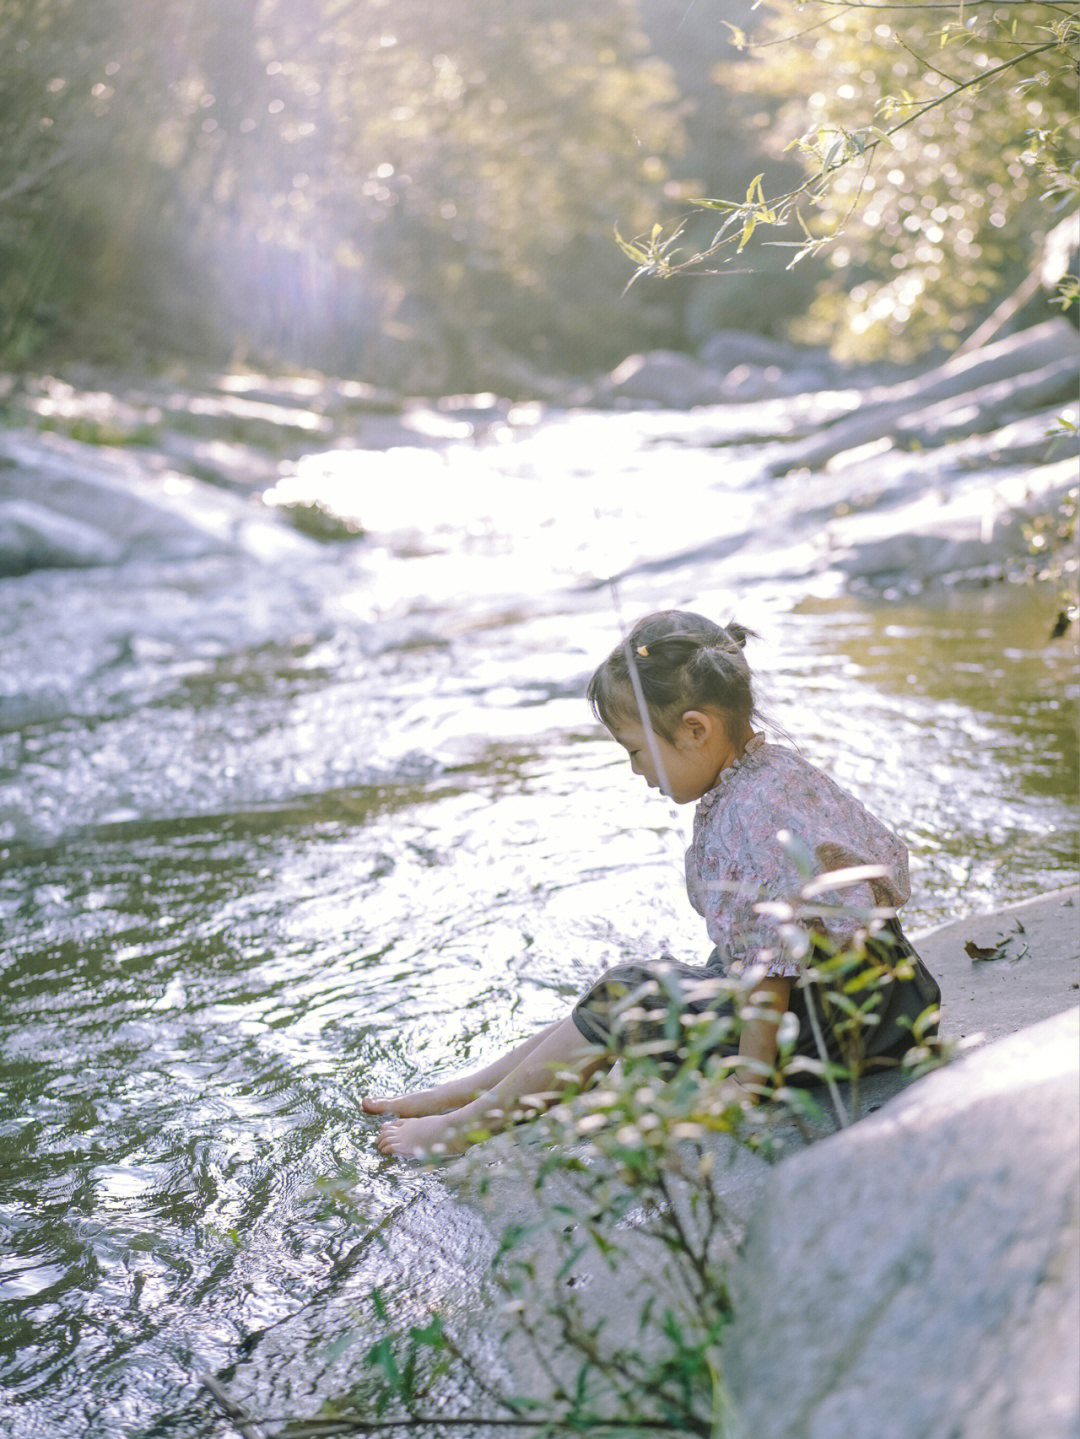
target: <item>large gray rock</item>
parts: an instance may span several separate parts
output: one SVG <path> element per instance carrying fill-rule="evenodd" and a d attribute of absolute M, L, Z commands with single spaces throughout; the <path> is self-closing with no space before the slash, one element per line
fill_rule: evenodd
<path fill-rule="evenodd" d="M 724 402 L 728 397 L 722 376 L 700 364 L 689 356 L 672 351 L 661 350 L 629 356 L 597 386 L 592 398 L 594 404 L 627 403 L 653 405 L 668 408 L 687 409 Z"/>
<path fill-rule="evenodd" d="M 732 1277 L 735 1317 L 724 1344 L 723 1372 L 730 1392 L 732 1436 L 777 1439 L 1074 1439 L 1080 1428 L 1080 1361 L 1077 1316 L 1080 1311 L 1080 1102 L 1077 1089 L 1078 1015 L 1075 1008 L 979 1050 L 906 1091 L 869 1119 L 782 1164 L 762 1198 Z"/>
<path fill-rule="evenodd" d="M 253 502 L 167 469 L 164 460 L 140 451 L 111 450 L 32 431 L 0 431 L 0 503 L 6 510 L 2 549 L 5 574 L 19 574 L 38 567 L 105 564 L 138 560 L 191 559 L 219 553 L 244 553 L 273 562 L 315 551 L 312 543 L 285 526 L 276 516 Z"/>
<path fill-rule="evenodd" d="M 74 568 L 116 563 L 122 556 L 121 547 L 107 534 L 95 526 L 74 520 L 26 500 L 0 498 L 0 576 L 15 576 L 40 568 Z"/>
<path fill-rule="evenodd" d="M 918 483 L 934 472 L 935 451 L 926 455 L 898 456 L 896 468 L 882 464 L 864 471 L 864 484 L 873 472 L 882 487 L 889 479 L 896 487 L 894 493 L 867 505 L 865 512 L 848 514 L 828 525 L 829 565 L 850 577 L 881 583 L 897 580 L 922 582 L 953 573 L 1005 567 L 1013 557 L 1025 554 L 1024 525 L 1034 514 L 1050 512 L 1076 483 L 1076 458 L 1039 465 L 1015 464 L 996 472 L 990 485 L 985 472 L 955 473 L 942 465 L 939 489 Z M 978 447 L 971 441 L 954 449 L 971 459 Z"/>
<path fill-rule="evenodd" d="M 698 356 L 702 363 L 714 369 L 726 372 L 739 365 L 762 367 L 778 366 L 785 369 L 821 366 L 833 367 L 827 351 L 808 349 L 788 341 L 741 330 L 723 329 L 714 332 L 698 347 Z"/>
<path fill-rule="evenodd" d="M 724 352 L 723 337 L 737 332 L 721 332 L 719 345 L 709 348 L 709 361 L 696 360 L 679 352 L 661 350 L 632 355 L 582 397 L 582 402 L 600 407 L 636 405 L 685 410 L 722 404 L 752 402 L 824 390 L 835 382 L 838 372 L 826 355 L 751 336 L 740 336 L 740 341 L 760 341 L 760 345 L 731 342 L 730 352 Z M 782 359 L 773 355 L 779 349 Z"/>

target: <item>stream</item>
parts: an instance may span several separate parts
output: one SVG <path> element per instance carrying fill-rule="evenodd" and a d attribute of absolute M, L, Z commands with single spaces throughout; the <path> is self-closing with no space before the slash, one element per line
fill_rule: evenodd
<path fill-rule="evenodd" d="M 0 1024 L 0 1434 L 20 1439 L 157 1439 L 230 1433 L 196 1377 L 218 1373 L 257 1415 L 305 1414 L 363 1382 L 362 1307 L 373 1283 L 406 1298 L 420 1319 L 433 1301 L 482 1320 L 486 1233 L 438 1175 L 380 1160 L 359 1098 L 479 1064 L 559 1015 L 598 970 L 624 956 L 703 957 L 708 945 L 681 889 L 689 816 L 638 783 L 581 698 L 589 675 L 627 622 L 650 608 L 689 607 L 757 629 L 749 650 L 766 716 L 904 837 L 913 861 L 908 932 L 1069 883 L 1075 874 L 1076 690 L 1073 639 L 1050 641 L 1055 595 L 1008 582 L 852 584 L 830 566 L 829 523 L 797 524 L 800 477 L 761 479 L 799 400 L 692 415 L 510 409 L 482 416 L 434 406 L 418 414 L 413 441 L 368 450 L 340 432 L 294 450 L 262 488 L 273 502 L 317 499 L 365 526 L 363 540 L 299 549 L 272 564 L 241 550 L 77 569 L 43 569 L 0 581 L 0 923 L 4 937 Z M 363 1235 L 394 1219 L 393 1242 L 357 1251 Z"/>

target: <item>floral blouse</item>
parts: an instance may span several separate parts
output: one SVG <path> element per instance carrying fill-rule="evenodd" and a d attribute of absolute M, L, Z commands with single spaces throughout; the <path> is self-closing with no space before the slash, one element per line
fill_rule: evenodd
<path fill-rule="evenodd" d="M 757 903 L 795 900 L 807 880 L 776 837 L 787 829 L 815 857 L 818 873 L 862 865 L 883 866 L 886 875 L 814 896 L 816 904 L 842 903 L 849 908 L 900 907 L 910 896 L 907 850 L 904 844 L 847 792 L 794 751 L 754 735 L 740 758 L 723 770 L 716 786 L 702 797 L 695 812 L 692 843 L 686 854 L 687 889 L 691 904 L 706 919 L 707 931 L 719 951 L 709 966 L 738 968 L 748 962 L 763 963 L 765 975 L 796 977 L 800 961 L 783 942 L 783 920 L 754 912 Z M 822 919 L 830 938 L 845 940 L 863 923 L 857 916 L 826 916 Z"/>

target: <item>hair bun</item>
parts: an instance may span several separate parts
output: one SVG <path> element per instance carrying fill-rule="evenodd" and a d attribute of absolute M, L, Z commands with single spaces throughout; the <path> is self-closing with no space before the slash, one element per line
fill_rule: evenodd
<path fill-rule="evenodd" d="M 740 649 L 745 648 L 747 638 L 754 633 L 735 621 L 731 621 L 725 628 L 725 632 L 736 646 Z"/>

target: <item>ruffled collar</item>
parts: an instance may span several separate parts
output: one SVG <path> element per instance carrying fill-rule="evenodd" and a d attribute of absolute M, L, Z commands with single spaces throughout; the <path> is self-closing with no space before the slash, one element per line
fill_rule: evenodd
<path fill-rule="evenodd" d="M 705 812 L 717 802 L 726 784 L 730 784 L 731 778 L 746 765 L 748 760 L 766 744 L 765 736 L 760 733 L 754 733 L 741 754 L 721 771 L 716 784 L 702 796 L 698 803 L 699 812 Z"/>

